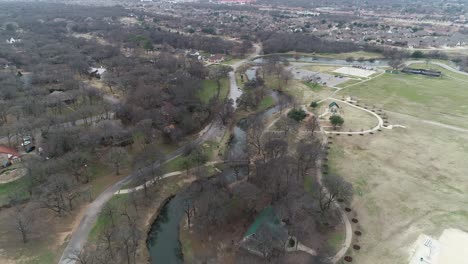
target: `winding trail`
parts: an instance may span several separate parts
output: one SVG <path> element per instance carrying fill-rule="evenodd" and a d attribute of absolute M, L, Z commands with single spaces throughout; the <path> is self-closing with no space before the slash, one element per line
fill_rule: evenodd
<path fill-rule="evenodd" d="M 333 206 L 339 210 L 341 219 L 345 226 L 345 239 L 341 248 L 330 260 L 332 263 L 336 263 L 343 258 L 350 247 L 352 242 L 353 234 L 351 223 L 346 213 L 346 212 L 336 200 L 333 201 Z M 318 159 L 316 164 L 317 169 L 316 170 L 318 183 L 323 186 L 322 180 L 323 176 L 322 171 L 322 159 Z M 322 145 L 327 147 L 328 139 L 326 133 L 322 133 Z M 325 132 L 322 127 L 320 127 L 321 131 Z M 326 188 L 324 192 L 329 192 Z"/>

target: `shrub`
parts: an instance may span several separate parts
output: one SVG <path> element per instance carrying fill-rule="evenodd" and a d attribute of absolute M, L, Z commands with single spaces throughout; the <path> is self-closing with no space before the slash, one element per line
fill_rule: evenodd
<path fill-rule="evenodd" d="M 315 108 L 319 105 L 318 104 L 316 101 L 312 101 L 314 102 L 311 102 L 310 107 Z"/>
<path fill-rule="evenodd" d="M 290 111 L 289 110 L 288 117 L 297 121 L 298 122 L 302 121 L 307 115 L 305 111 L 302 109 L 294 109 Z"/>
<path fill-rule="evenodd" d="M 329 118 L 329 119 L 335 130 L 337 126 L 341 126 L 344 122 L 344 120 L 341 116 L 335 115 L 334 115 Z"/>

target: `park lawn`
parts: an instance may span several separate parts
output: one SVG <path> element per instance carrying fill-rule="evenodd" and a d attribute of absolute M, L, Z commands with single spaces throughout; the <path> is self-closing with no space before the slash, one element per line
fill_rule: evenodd
<path fill-rule="evenodd" d="M 28 180 L 27 177 L 23 177 L 15 181 L 3 184 L 0 184 L 0 206 L 6 205 L 9 201 L 9 197 L 15 194 L 19 195 L 20 200 L 21 199 L 27 199 L 30 197 L 28 192 L 27 191 Z"/>
<path fill-rule="evenodd" d="M 299 103 L 309 105 L 313 101 L 319 101 L 323 99 L 328 98 L 333 92 L 332 88 L 322 86 L 321 85 L 319 89 L 315 88 L 311 88 L 311 86 L 305 84 L 300 81 L 296 80 L 290 80 L 288 84 L 283 90 L 287 93 L 295 98 Z"/>
<path fill-rule="evenodd" d="M 348 79 L 348 80 L 344 82 L 337 85 L 336 86 L 336 87 L 343 88 L 353 85 L 358 84 L 356 83 L 362 82 L 362 80 L 354 79 Z"/>
<path fill-rule="evenodd" d="M 208 104 L 211 98 L 212 98 L 216 97 L 217 93 L 217 86 L 216 81 L 212 80 L 203 80 L 202 82 L 202 86 L 201 90 L 198 91 L 197 95 L 198 97 L 203 103 Z M 223 78 L 222 80 L 221 78 L 221 83 L 220 98 L 223 99 L 227 97 L 229 90 L 229 82 L 228 78 Z"/>
<path fill-rule="evenodd" d="M 258 106 L 256 111 L 259 112 L 261 112 L 270 108 L 274 106 L 275 104 L 275 102 L 272 96 L 269 95 L 264 97 Z"/>
<path fill-rule="evenodd" d="M 97 219 L 95 224 L 90 232 L 89 236 L 89 240 L 95 241 L 98 237 L 101 232 L 107 227 L 111 225 L 111 221 L 110 217 L 107 216 L 102 213 L 100 213 Z M 115 195 L 108 201 L 106 206 L 111 206 L 111 207 L 116 209 L 120 209 L 124 208 L 125 204 L 125 203 L 129 198 L 129 194 L 118 194 L 120 195 Z"/>
<path fill-rule="evenodd" d="M 312 91 L 317 92 L 321 91 L 323 88 L 320 84 L 316 83 L 312 83 L 304 81 L 301 83 L 312 89 Z"/>
<path fill-rule="evenodd" d="M 445 128 L 423 123 L 416 118 L 404 115 L 389 113 L 389 121 L 408 127 L 377 132 L 373 135 L 357 136 L 334 136 L 328 158 L 329 173 L 338 174 L 354 185 L 354 199 L 351 207 L 359 223 L 354 228 L 361 231 L 363 235 L 357 239 L 362 250 L 349 252 L 357 264 L 406 264 L 410 255 L 410 248 L 421 233 L 437 238 L 445 228 L 465 229 L 468 222 L 468 211 L 466 205 L 468 198 L 468 183 L 465 178 L 468 166 L 465 160 L 468 153 L 468 135 Z"/>
<path fill-rule="evenodd" d="M 367 103 L 371 102 L 375 105 L 384 109 L 446 124 L 468 128 L 468 122 L 462 122 L 468 118 L 468 89 L 466 89 L 468 77 L 459 74 L 451 73 L 439 78 L 401 73 L 397 74 L 386 73 L 367 82 L 355 85 L 338 92 L 337 96 L 355 96 Z M 440 67 L 432 66 L 444 72 Z"/>
<path fill-rule="evenodd" d="M 339 127 L 339 131 L 347 132 L 350 131 L 356 131 L 367 130 L 375 127 L 378 123 L 378 119 L 374 116 L 366 112 L 346 104 L 339 102 L 337 102 L 341 109 L 339 115 L 344 119 L 344 123 L 340 129 Z M 318 111 L 323 114 L 327 107 L 334 100 L 328 100 L 323 103 Z M 326 125 L 331 126 L 331 125 L 327 119 L 331 116 L 326 114 L 324 122 L 322 122 L 322 125 Z M 332 127 L 326 127 L 325 130 L 330 131 L 334 131 Z"/>
<path fill-rule="evenodd" d="M 185 156 L 181 155 L 163 165 L 162 166 L 162 172 L 164 173 L 168 173 L 176 171 L 180 171 L 185 170 L 184 164 L 187 160 L 190 164 L 189 168 L 193 168 L 197 165 L 190 159 L 190 156 Z M 212 160 L 216 158 L 215 155 L 216 150 L 218 149 L 219 143 L 212 141 L 208 141 L 202 144 L 203 151 L 208 158 L 208 161 Z"/>

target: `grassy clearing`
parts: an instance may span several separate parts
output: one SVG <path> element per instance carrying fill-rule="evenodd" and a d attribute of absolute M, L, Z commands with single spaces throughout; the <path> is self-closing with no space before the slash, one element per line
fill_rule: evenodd
<path fill-rule="evenodd" d="M 466 207 L 468 183 L 465 178 L 468 166 L 464 159 L 468 154 L 468 135 L 424 123 L 406 115 L 390 114 L 389 119 L 393 122 L 404 125 L 408 128 L 385 131 L 374 135 L 346 137 L 346 136 L 335 137 L 329 156 L 329 167 L 331 172 L 341 175 L 354 184 L 355 192 L 354 202 L 352 206 L 359 220 L 359 228 L 364 234 L 359 240 L 361 250 L 353 256 L 357 263 L 368 264 L 374 263 L 389 264 L 407 263 L 410 247 L 421 232 L 437 238 L 444 229 L 451 227 L 465 229 L 468 222 L 468 212 Z"/>
<path fill-rule="evenodd" d="M 339 114 L 345 121 L 340 131 L 358 131 L 370 129 L 376 126 L 378 122 L 377 118 L 370 114 L 364 111 L 355 108 L 346 104 L 338 102 L 341 110 Z M 327 107 L 328 109 L 328 104 L 334 100 L 328 100 L 323 103 L 318 111 L 323 114 Z M 334 129 L 330 127 L 325 129 L 330 131 Z M 329 116 L 327 115 L 324 119 L 328 120 Z M 325 123 L 321 125 L 326 125 Z"/>
<path fill-rule="evenodd" d="M 29 198 L 29 194 L 27 191 L 28 180 L 26 176 L 15 181 L 3 184 L 0 184 L 0 206 L 7 204 L 9 200 L 9 196 L 15 194 L 19 195 L 19 198 L 24 199 L 25 199 Z"/>
<path fill-rule="evenodd" d="M 216 97 L 217 93 L 217 86 L 216 81 L 212 80 L 203 80 L 202 83 L 202 88 L 197 94 L 199 98 L 203 103 L 207 104 L 210 100 L 212 98 Z M 223 78 L 221 81 L 220 98 L 226 98 L 228 94 L 229 90 L 229 81 L 227 78 Z"/>
<path fill-rule="evenodd" d="M 27 251 L 22 253 L 23 257 L 26 256 L 32 256 L 18 261 L 18 264 L 45 264 L 54 263 L 55 259 L 55 256 L 53 252 L 44 248 L 39 252 L 34 252 L 34 249 L 31 253 Z"/>
<path fill-rule="evenodd" d="M 92 229 L 89 235 L 89 239 L 95 242 L 98 236 L 105 228 L 110 226 L 111 224 L 111 218 L 108 216 L 101 213 L 98 217 L 95 224 Z M 128 200 L 128 194 L 122 194 L 120 195 L 116 195 L 111 198 L 112 199 L 108 201 L 107 205 L 118 210 L 123 209 L 126 201 Z"/>
<path fill-rule="evenodd" d="M 395 74 L 386 73 L 381 76 L 367 82 L 350 87 L 339 92 L 337 96 L 345 96 L 349 95 L 356 96 L 366 102 L 372 102 L 376 105 L 385 109 L 447 124 L 468 128 L 468 122 L 461 122 L 459 121 L 468 118 L 468 89 L 466 89 L 468 82 L 468 77 L 454 73 L 446 73 L 446 70 L 433 65 L 432 68 L 444 71 L 444 76 L 440 78 L 406 74 L 403 73 Z"/>
<path fill-rule="evenodd" d="M 165 173 L 184 170 L 187 169 L 184 167 L 186 162 L 188 162 L 190 168 L 196 167 L 196 163 L 193 161 L 191 156 L 184 156 L 182 155 L 166 163 L 162 166 L 162 171 Z M 219 144 L 219 143 L 212 141 L 206 141 L 202 146 L 204 154 L 208 157 L 208 161 L 214 159 L 216 155 L 215 153 L 218 148 Z"/>
<path fill-rule="evenodd" d="M 275 104 L 275 102 L 273 98 L 269 95 L 267 96 L 265 96 L 260 103 L 257 108 L 257 111 L 260 112 L 268 109 L 274 106 Z"/>
<path fill-rule="evenodd" d="M 341 83 L 337 85 L 336 86 L 336 87 L 343 88 L 344 88 L 351 85 L 361 82 L 363 80 L 349 79 L 345 82 Z"/>
<path fill-rule="evenodd" d="M 302 84 L 306 85 L 308 87 L 313 91 L 316 92 L 320 92 L 323 88 L 320 84 L 316 83 L 304 82 L 306 81 L 302 82 Z"/>

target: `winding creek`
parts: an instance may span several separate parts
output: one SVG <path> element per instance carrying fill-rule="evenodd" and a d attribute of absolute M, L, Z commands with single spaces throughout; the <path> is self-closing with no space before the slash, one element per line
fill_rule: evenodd
<path fill-rule="evenodd" d="M 151 263 L 163 263 L 176 264 L 183 263 L 183 258 L 181 245 L 179 241 L 179 225 L 184 215 L 182 195 L 177 195 L 168 201 L 161 209 L 158 216 L 152 225 L 147 240 L 147 245 L 151 260 Z M 233 129 L 233 135 L 230 141 L 229 146 L 228 155 L 232 155 L 240 160 L 246 152 L 246 143 L 245 120 L 243 118 Z M 235 172 L 231 169 L 225 169 L 215 177 L 223 177 L 227 183 L 231 183 L 237 180 Z M 259 115 L 264 119 L 270 118 L 274 114 L 279 112 L 279 106 L 274 106 Z M 274 91 L 270 94 L 277 102 L 279 97 L 284 95 Z M 241 171 L 238 175 L 246 175 L 246 171 Z"/>

